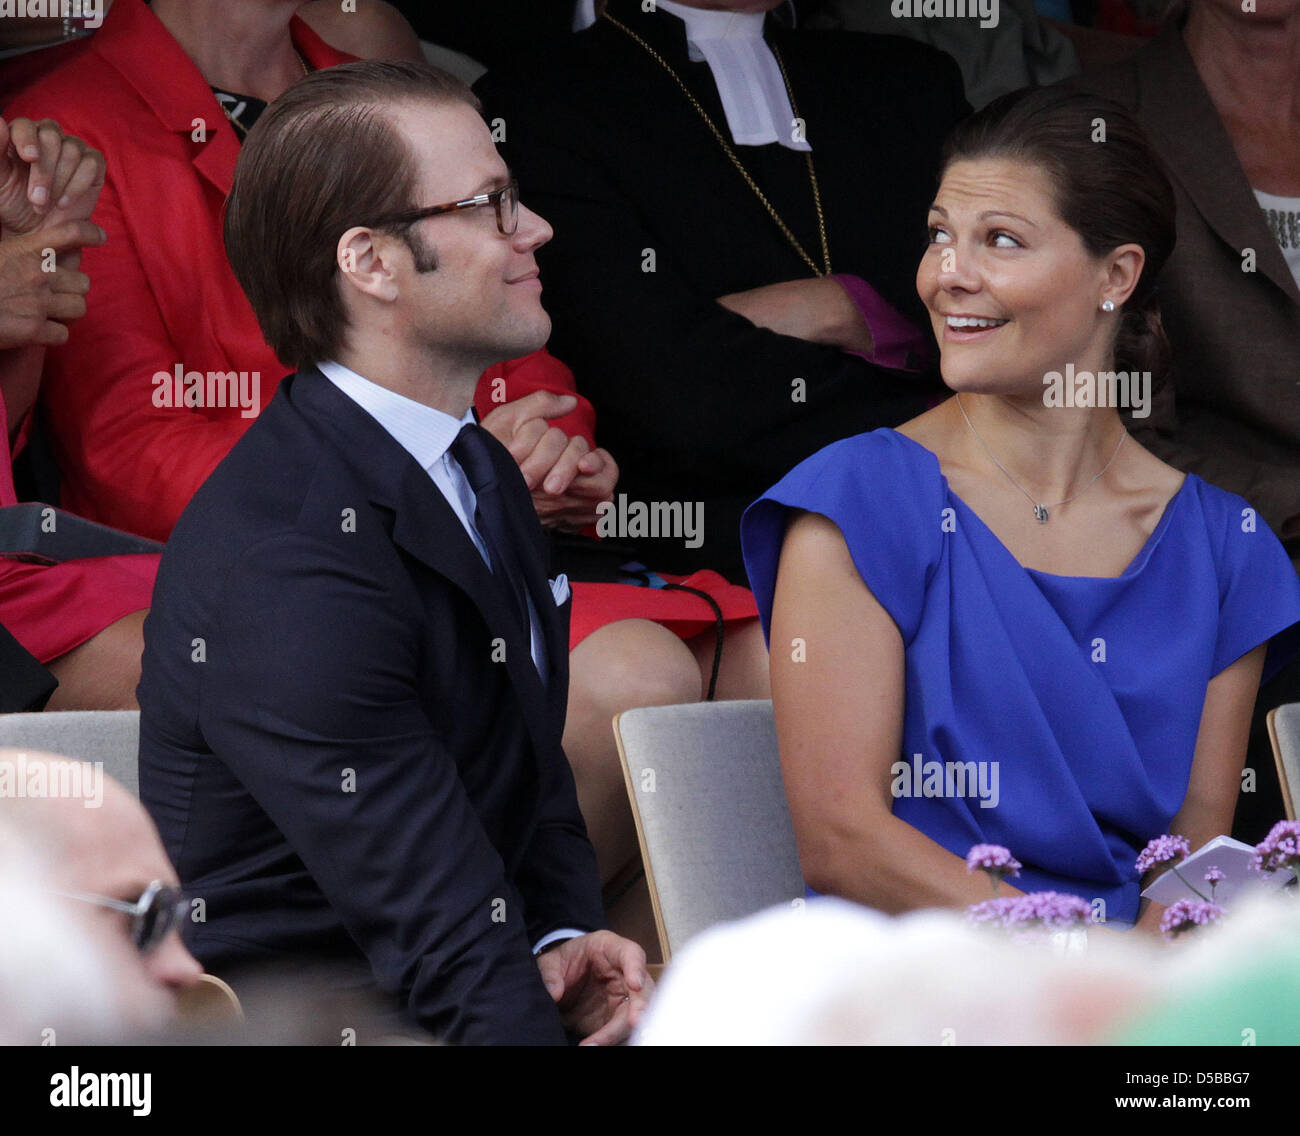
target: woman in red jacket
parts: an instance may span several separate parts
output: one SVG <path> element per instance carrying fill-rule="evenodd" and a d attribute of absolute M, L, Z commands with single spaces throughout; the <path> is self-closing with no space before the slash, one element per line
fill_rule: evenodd
<path fill-rule="evenodd" d="M 0 251 L 0 431 L 5 459 L 23 447 L 47 347 L 66 341 L 69 324 L 85 314 L 87 277 L 78 270 L 82 248 L 101 244 L 104 233 L 88 220 L 97 200 L 104 170 L 103 156 L 76 137 L 66 136 L 55 123 L 16 118 L 7 124 L 0 118 Z M 121 555 L 79 559 L 50 565 L 0 559 L 0 622 L 27 655 L 5 664 L 0 704 L 5 709 L 133 709 L 139 672 L 142 627 L 158 562 L 157 555 Z M 0 508 L 18 505 L 9 460 L 0 460 Z M 49 251 L 58 255 L 50 272 Z M 45 664 L 44 675 L 32 662 Z"/>

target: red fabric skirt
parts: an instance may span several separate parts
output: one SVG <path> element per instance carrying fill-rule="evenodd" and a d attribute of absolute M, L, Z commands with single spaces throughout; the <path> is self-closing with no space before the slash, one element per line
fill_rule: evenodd
<path fill-rule="evenodd" d="M 689 592 L 616 583 L 594 583 L 572 582 L 573 602 L 571 609 L 569 647 L 571 651 L 588 635 L 607 624 L 624 619 L 647 619 L 659 624 L 684 640 L 713 629 L 716 623 L 715 613 L 704 599 Z M 758 612 L 752 593 L 747 589 L 730 583 L 719 574 L 710 570 L 702 570 L 685 577 L 660 574 L 667 582 L 682 584 L 706 593 L 719 605 L 726 626 L 757 618 Z"/>
<path fill-rule="evenodd" d="M 138 554 L 82 559 L 49 566 L 0 559 L 0 622 L 42 665 L 83 644 L 111 624 L 133 612 L 149 608 L 160 556 Z"/>
<path fill-rule="evenodd" d="M 123 616 L 149 607 L 159 556 L 133 555 L 89 559 L 48 566 L 0 560 L 0 621 L 40 663 L 47 663 L 80 645 Z M 569 650 L 603 625 L 626 619 L 648 619 L 686 640 L 713 629 L 716 616 L 706 601 L 692 593 L 622 584 L 573 582 Z M 663 575 L 666 581 L 687 585 L 711 596 L 719 607 L 727 626 L 758 617 L 752 592 L 728 582 L 717 573 L 705 569 L 686 577 Z"/>

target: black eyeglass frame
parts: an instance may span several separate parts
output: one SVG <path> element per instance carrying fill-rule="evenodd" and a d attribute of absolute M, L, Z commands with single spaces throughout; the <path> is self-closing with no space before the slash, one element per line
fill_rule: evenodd
<path fill-rule="evenodd" d="M 72 891 L 56 890 L 54 894 L 118 911 L 131 916 L 133 941 L 141 954 L 147 954 L 156 949 L 166 937 L 188 914 L 189 901 L 181 889 L 153 880 L 135 903 L 95 894 Z"/>
<path fill-rule="evenodd" d="M 511 236 L 518 230 L 519 190 L 517 179 L 511 178 L 506 184 L 498 189 L 453 202 L 403 211 L 385 216 L 372 224 L 372 228 L 405 227 L 424 219 L 439 215 L 483 206 L 491 204 L 494 208 L 498 230 L 502 236 Z M 504 204 L 506 195 L 513 192 L 513 207 L 510 212 L 510 226 L 507 230 Z"/>

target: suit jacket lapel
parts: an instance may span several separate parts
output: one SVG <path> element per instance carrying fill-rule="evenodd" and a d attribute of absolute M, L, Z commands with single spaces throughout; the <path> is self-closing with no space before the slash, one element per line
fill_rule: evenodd
<path fill-rule="evenodd" d="M 380 424 L 314 368 L 285 379 L 280 388 L 343 457 L 365 489 L 369 501 L 393 514 L 392 541 L 456 587 L 479 611 L 492 635 L 505 641 L 505 664 L 517 693 L 537 752 L 542 753 L 558 741 L 544 688 L 532 660 L 528 635 L 521 633 L 502 594 L 460 520 L 427 473 Z M 552 611 L 538 607 L 544 626 L 555 621 Z M 517 479 L 519 474 L 511 461 L 511 471 Z"/>
<path fill-rule="evenodd" d="M 463 591 L 478 609 L 493 636 L 504 640 L 506 666 L 517 692 L 539 752 L 558 739 L 547 736 L 547 695 L 532 658 L 530 637 L 525 628 L 522 634 L 504 595 L 460 521 L 427 473 L 402 449 L 407 461 L 398 492 L 391 499 L 395 515 L 392 536 L 395 543 Z M 539 606 L 539 619 L 547 619 L 546 609 Z M 375 503 L 386 504 L 381 493 L 375 495 Z M 390 437 L 390 445 L 401 449 Z"/>
<path fill-rule="evenodd" d="M 1258 269 L 1299 305 L 1300 291 L 1272 234 L 1236 156 L 1235 148 L 1199 75 L 1177 27 L 1168 28 L 1142 52 L 1134 66 L 1141 110 L 1153 127 L 1151 139 L 1210 227 L 1234 250 L 1255 249 Z"/>

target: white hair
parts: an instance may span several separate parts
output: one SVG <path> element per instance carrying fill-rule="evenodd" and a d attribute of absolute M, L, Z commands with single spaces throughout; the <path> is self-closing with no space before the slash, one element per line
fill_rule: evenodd
<path fill-rule="evenodd" d="M 1160 948 L 1134 933 L 1109 932 L 1082 953 L 1062 934 L 1056 942 L 1017 942 L 1000 933 L 972 925 L 958 912 L 931 909 L 895 918 L 836 899 L 821 898 L 795 909 L 783 907 L 704 933 L 675 957 L 638 1033 L 637 1044 L 778 1045 L 900 1045 L 1078 1044 L 1097 1040 L 1124 1015 L 1156 999 L 1152 954 Z"/>

